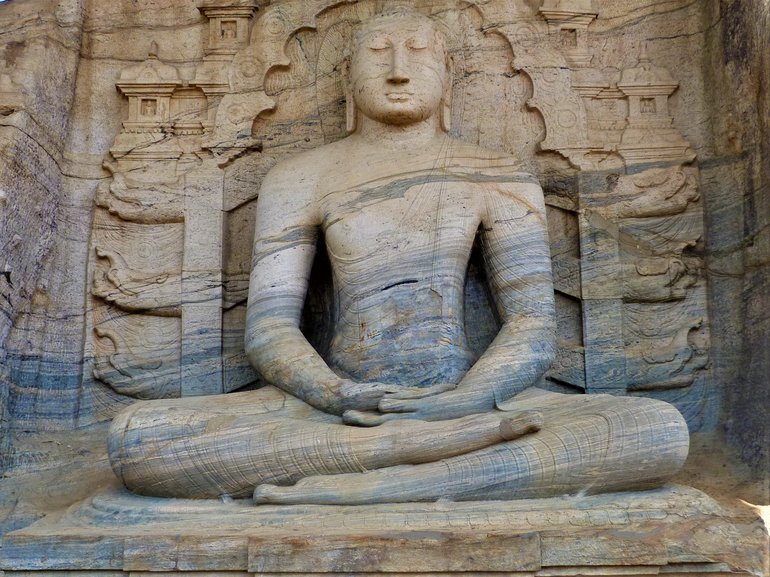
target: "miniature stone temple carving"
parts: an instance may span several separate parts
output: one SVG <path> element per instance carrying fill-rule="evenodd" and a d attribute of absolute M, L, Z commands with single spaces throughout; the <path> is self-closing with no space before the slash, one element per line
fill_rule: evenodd
<path fill-rule="evenodd" d="M 354 29 L 351 58 L 347 61 L 347 138 L 292 157 L 273 168 L 264 180 L 258 202 L 246 329 L 246 353 L 269 385 L 256 390 L 225 395 L 138 402 L 114 418 L 108 442 L 112 468 L 129 489 L 146 495 L 185 497 L 254 496 L 256 503 L 317 503 L 354 504 L 434 500 L 510 499 L 657 487 L 674 474 L 686 458 L 689 432 L 676 408 L 659 400 L 603 395 L 567 396 L 536 387 L 555 357 L 555 310 L 544 200 L 539 183 L 508 156 L 448 136 L 451 120 L 451 76 L 445 37 L 434 20 L 407 10 L 394 10 L 363 22 Z M 315 253 L 327 252 L 334 282 L 335 306 L 329 346 L 322 358 L 298 328 Z M 470 254 L 479 241 L 492 301 L 502 327 L 480 356 L 469 347 L 464 312 L 464 289 Z M 119 255 L 101 250 L 111 267 L 97 289 L 120 306 L 120 297 L 136 283 L 163 285 L 171 279 L 123 269 Z M 640 276 L 658 271 L 657 263 L 636 266 Z M 174 309 L 160 295 L 156 314 Z"/>

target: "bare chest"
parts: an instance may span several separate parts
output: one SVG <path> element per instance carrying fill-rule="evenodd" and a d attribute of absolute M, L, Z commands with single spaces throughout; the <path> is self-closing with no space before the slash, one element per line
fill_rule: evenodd
<path fill-rule="evenodd" d="M 476 185 L 451 179 L 444 175 L 419 174 L 413 177 L 405 176 L 328 193 L 322 196 L 321 208 L 326 241 L 331 260 L 352 262 L 364 265 L 367 258 L 371 264 L 396 258 L 405 261 L 417 261 L 440 258 L 460 258 L 471 249 L 481 218 L 483 195 Z"/>

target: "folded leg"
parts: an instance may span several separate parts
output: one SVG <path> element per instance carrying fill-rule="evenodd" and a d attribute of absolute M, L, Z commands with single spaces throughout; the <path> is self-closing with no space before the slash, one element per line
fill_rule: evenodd
<path fill-rule="evenodd" d="M 509 415 L 501 413 L 472 416 L 441 422 L 401 421 L 370 428 L 351 427 L 340 424 L 339 418 L 327 415 L 276 389 L 268 387 L 257 391 L 211 397 L 137 403 L 116 417 L 109 433 L 109 457 L 114 471 L 128 488 L 138 493 L 157 496 L 203 498 L 227 495 L 237 497 L 250 495 L 257 484 L 292 484 L 306 477 L 365 471 L 407 463 L 430 462 L 502 442 L 539 427 L 539 414 L 525 411 Z"/>
<path fill-rule="evenodd" d="M 291 487 L 259 486 L 255 492 L 255 501 L 261 503 L 360 504 L 435 500 L 441 498 L 460 500 L 535 498 L 569 494 L 653 488 L 660 485 L 676 473 L 686 459 L 688 448 L 688 433 L 686 424 L 677 410 L 669 404 L 649 399 L 598 395 L 562 395 L 528 390 L 508 406 L 542 411 L 544 424 L 539 432 L 472 452 L 430 463 L 387 468 L 364 473 L 308 477 Z"/>

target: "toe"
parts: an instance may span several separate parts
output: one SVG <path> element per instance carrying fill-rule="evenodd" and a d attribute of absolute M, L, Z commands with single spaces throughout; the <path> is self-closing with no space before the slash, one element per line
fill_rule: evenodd
<path fill-rule="evenodd" d="M 263 484 L 256 487 L 253 494 L 253 500 L 255 504 L 273 503 L 276 496 L 276 490 L 279 488 L 274 485 L 267 484 Z"/>

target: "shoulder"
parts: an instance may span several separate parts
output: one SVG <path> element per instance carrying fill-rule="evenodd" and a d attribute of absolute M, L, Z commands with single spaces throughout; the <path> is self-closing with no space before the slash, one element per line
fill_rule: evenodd
<path fill-rule="evenodd" d="M 537 179 L 524 169 L 524 162 L 504 152 L 485 148 L 477 145 L 467 143 L 456 139 L 451 139 L 451 151 L 447 159 L 447 168 L 452 171 L 465 172 L 471 177 L 475 175 L 479 181 L 486 181 L 509 182 L 518 184 L 539 186 Z"/>
<path fill-rule="evenodd" d="M 263 193 L 275 187 L 295 187 L 315 183 L 319 178 L 324 157 L 328 155 L 330 147 L 334 147 L 334 143 L 294 154 L 278 163 L 269 170 L 263 181 L 262 188 Z"/>
<path fill-rule="evenodd" d="M 319 184 L 323 179 L 323 168 L 332 144 L 295 154 L 281 161 L 268 171 L 261 184 L 257 202 L 257 217 L 259 226 L 267 230 L 277 227 L 283 227 L 291 225 L 310 225 L 317 226 L 320 222 L 321 218 L 317 200 Z"/>
<path fill-rule="evenodd" d="M 259 195 L 259 201 L 263 206 L 270 205 L 282 206 L 286 210 L 296 210 L 301 207 L 308 209 L 315 204 L 319 184 L 323 181 L 330 157 L 340 156 L 339 143 L 333 143 L 313 149 L 297 153 L 279 162 L 268 171 L 261 184 Z"/>
<path fill-rule="evenodd" d="M 524 162 L 504 152 L 485 148 L 453 139 L 452 144 L 452 151 L 448 161 L 447 169 L 461 174 L 470 181 L 480 185 L 479 190 L 483 190 L 486 195 L 500 196 L 513 200 L 518 200 L 526 204 L 531 204 L 538 208 L 544 204 L 542 189 L 536 177 L 525 169 Z"/>

